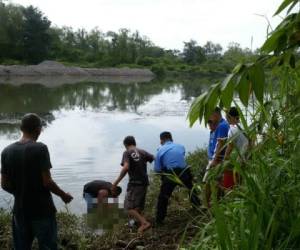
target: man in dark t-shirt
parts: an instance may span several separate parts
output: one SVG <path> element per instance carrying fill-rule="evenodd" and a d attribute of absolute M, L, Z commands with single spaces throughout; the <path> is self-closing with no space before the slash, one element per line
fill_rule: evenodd
<path fill-rule="evenodd" d="M 147 191 L 147 187 L 149 183 L 147 172 L 147 162 L 151 163 L 154 159 L 154 156 L 143 150 L 136 147 L 136 142 L 134 136 L 127 136 L 123 142 L 126 150 L 123 154 L 122 160 L 121 164 L 123 167 L 119 176 L 113 184 L 112 191 L 116 188 L 119 183 L 125 176 L 128 172 L 129 178 L 125 200 L 124 208 L 128 210 L 129 215 L 133 217 L 140 222 L 140 226 L 138 230 L 139 233 L 142 233 L 150 227 L 151 225 L 145 218 L 142 214 L 142 212 L 144 209 L 146 195 Z"/>
<path fill-rule="evenodd" d="M 69 203 L 73 198 L 70 194 L 66 193 L 58 187 L 51 177 L 50 170 L 52 167 L 48 149 L 46 145 L 40 142 L 36 142 L 41 132 L 42 126 L 41 119 L 35 114 L 28 114 L 23 117 L 21 124 L 22 138 L 18 141 L 8 146 L 2 151 L 1 158 L 1 185 L 4 190 L 10 193 L 14 196 L 13 218 L 13 237 L 14 249 L 31 249 L 32 241 L 36 236 L 40 249 L 49 249 L 53 250 L 57 249 L 57 229 L 55 215 L 56 211 L 51 194 L 51 192 L 59 196 L 65 203 Z"/>
<path fill-rule="evenodd" d="M 99 203 L 103 202 L 106 198 L 116 198 L 121 194 L 122 190 L 122 188 L 118 186 L 116 189 L 116 192 L 112 192 L 112 184 L 113 183 L 102 180 L 94 180 L 85 184 L 83 189 L 84 197 L 86 198 L 87 195 L 91 196 L 93 198 L 97 198 L 98 202 Z"/>

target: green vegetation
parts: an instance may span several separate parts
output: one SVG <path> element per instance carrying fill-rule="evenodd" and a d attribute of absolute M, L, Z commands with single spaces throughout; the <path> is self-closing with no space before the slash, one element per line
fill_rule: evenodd
<path fill-rule="evenodd" d="M 248 162 L 241 162 L 237 159 L 233 159 L 220 166 L 220 171 L 230 164 L 241 177 L 241 184 L 227 193 L 223 199 L 217 202 L 214 194 L 211 211 L 188 211 L 188 202 L 180 190 L 174 194 L 165 226 L 149 230 L 143 238 L 139 238 L 124 227 L 102 236 L 96 236 L 86 228 L 82 219 L 72 215 L 62 213 L 58 215 L 59 227 L 59 243 L 67 249 L 118 249 L 117 242 L 128 248 L 130 242 L 142 241 L 141 245 L 146 249 L 187 249 L 258 250 L 263 249 L 268 250 L 299 249 L 300 241 L 300 203 L 299 194 L 300 172 L 299 164 L 300 136 L 300 107 L 299 103 L 300 89 L 300 69 L 299 56 L 300 34 L 300 14 L 292 9 L 300 2 L 296 0 L 284 0 L 275 15 L 287 10 L 287 15 L 273 32 L 269 33 L 266 41 L 257 55 L 253 55 L 251 51 L 245 52 L 236 46 L 222 54 L 218 46 L 208 46 L 214 52 L 206 53 L 193 40 L 185 44 L 184 56 L 180 56 L 172 52 L 175 56 L 170 63 L 166 60 L 168 54 L 163 49 L 161 55 L 156 57 L 148 54 L 140 58 L 138 53 L 134 61 L 126 61 L 128 54 L 120 61 L 103 65 L 117 65 L 131 63 L 170 71 L 180 69 L 185 72 L 195 67 L 203 67 L 210 62 L 226 61 L 224 56 L 228 56 L 228 67 L 237 60 L 242 60 L 224 80 L 211 86 L 209 90 L 197 97 L 190 108 L 189 119 L 191 126 L 198 120 L 207 121 L 209 115 L 215 106 L 220 105 L 224 110 L 232 105 L 238 106 L 242 112 L 241 121 L 248 137 L 256 144 L 251 150 Z M 11 237 L 9 215 L 0 209 L 0 248 L 10 248 Z M 205 164 L 206 152 L 201 150 L 189 155 L 188 160 L 199 184 Z M 153 187 L 149 192 L 146 215 L 153 215 L 158 189 L 157 180 L 155 176 Z M 116 54 L 112 57 L 99 57 L 99 61 L 90 61 L 102 64 L 104 59 L 115 58 Z M 7 56 L 5 60 L 26 60 Z M 67 60 L 63 57 L 57 57 L 51 54 L 55 59 Z M 117 50 L 107 50 L 111 53 L 117 53 Z M 213 174 L 209 181 L 214 182 Z M 196 186 L 201 191 L 201 184 Z M 116 37 L 124 33 L 120 32 Z"/>
<path fill-rule="evenodd" d="M 22 6 L 9 3 L 7 4 L 0 0 L 0 64 L 35 64 L 47 59 L 59 61 L 69 65 L 73 65 L 85 67 L 118 67 L 122 66 L 139 67 L 147 67 L 152 69 L 156 74 L 161 75 L 168 73 L 177 72 L 187 74 L 196 74 L 225 73 L 229 72 L 233 65 L 241 60 L 247 62 L 257 54 L 247 49 L 242 49 L 238 43 L 231 43 L 225 52 L 220 45 L 209 41 L 203 46 L 198 45 L 196 41 L 192 40 L 184 43 L 183 53 L 177 50 L 166 50 L 156 45 L 146 37 L 141 35 L 138 31 L 132 32 L 127 29 L 121 29 L 117 32 L 109 31 L 104 33 L 96 27 L 90 31 L 83 29 L 74 30 L 70 27 L 61 27 L 51 26 L 51 21 L 38 9 L 32 6 L 26 8 Z"/>
<path fill-rule="evenodd" d="M 248 250 L 263 249 L 299 249 L 300 243 L 300 202 L 298 193 L 300 180 L 299 157 L 300 143 L 300 118 L 299 114 L 300 108 L 299 102 L 300 92 L 300 66 L 298 57 L 300 41 L 300 12 L 293 12 L 293 8 L 300 1 L 292 0 L 285 0 L 279 8 L 276 14 L 287 11 L 287 15 L 274 31 L 269 34 L 267 39 L 260 51 L 260 56 L 250 64 L 238 64 L 228 76 L 223 81 L 216 84 L 196 99 L 192 105 L 189 114 L 190 125 L 193 125 L 198 119 L 207 121 L 208 117 L 215 106 L 219 105 L 225 109 L 230 107 L 233 103 L 240 108 L 244 115 L 241 120 L 247 134 L 256 143 L 250 152 L 251 156 L 248 162 L 239 162 L 236 158 L 225 164 L 219 168 L 225 168 L 228 163 L 240 174 L 242 181 L 241 185 L 227 194 L 221 202 L 214 201 L 212 209 L 213 218 L 208 222 L 199 222 L 199 232 L 192 243 L 188 245 L 188 249 L 238 249 Z M 264 77 L 266 70 L 270 73 L 269 78 Z"/>

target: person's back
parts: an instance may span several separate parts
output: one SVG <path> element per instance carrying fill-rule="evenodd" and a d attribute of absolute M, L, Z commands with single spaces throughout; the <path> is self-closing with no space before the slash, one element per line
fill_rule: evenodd
<path fill-rule="evenodd" d="M 22 136 L 20 140 L 10 145 L 3 150 L 1 156 L 1 188 L 14 196 L 14 207 L 12 217 L 13 248 L 16 250 L 31 249 L 32 244 L 34 237 L 38 240 L 39 249 L 44 249 L 57 250 L 57 235 L 56 210 L 52 199 L 51 192 L 60 197 L 65 203 L 69 203 L 73 198 L 71 195 L 63 191 L 52 179 L 50 170 L 51 166 L 50 158 L 47 146 L 41 143 L 36 142 L 42 130 L 42 120 L 35 114 L 27 114 L 22 118 L 21 125 Z"/>
<path fill-rule="evenodd" d="M 186 167 L 185 156 L 185 149 L 183 145 L 174 143 L 173 141 L 166 141 L 159 149 L 157 153 L 157 158 L 161 159 L 160 160 L 155 162 L 156 163 L 155 168 L 156 172 L 164 171 L 166 172 L 171 170 L 175 168 L 182 169 Z M 160 166 L 157 165 L 159 164 Z"/>
<path fill-rule="evenodd" d="M 147 171 L 147 162 L 152 162 L 153 160 L 153 156 L 144 150 L 142 149 L 136 148 L 132 148 L 134 149 L 129 149 L 124 152 L 122 161 L 121 165 L 123 165 L 125 161 L 129 161 L 129 167 L 128 171 L 129 179 L 128 185 L 149 185 L 149 183 Z"/>
<path fill-rule="evenodd" d="M 84 185 L 83 192 L 86 193 L 90 194 L 93 198 L 96 198 L 98 196 L 99 190 L 105 190 L 110 191 L 112 187 L 112 184 L 113 183 L 102 180 L 96 180 L 89 182 Z"/>
<path fill-rule="evenodd" d="M 35 219 L 55 214 L 56 210 L 52 198 L 50 191 L 43 184 L 42 171 L 50 169 L 51 167 L 47 146 L 41 143 L 30 141 L 26 142 L 16 142 L 10 145 L 3 150 L 1 159 L 2 163 L 2 172 L 8 176 L 11 181 L 13 194 L 15 198 L 14 209 L 14 214 L 17 216 L 22 216 Z"/>
<path fill-rule="evenodd" d="M 243 156 L 246 152 L 248 148 L 249 144 L 249 141 L 243 132 L 238 125 L 232 125 L 231 123 L 230 128 L 228 134 L 228 139 L 232 139 L 233 142 L 236 148 L 240 155 L 241 156 Z"/>

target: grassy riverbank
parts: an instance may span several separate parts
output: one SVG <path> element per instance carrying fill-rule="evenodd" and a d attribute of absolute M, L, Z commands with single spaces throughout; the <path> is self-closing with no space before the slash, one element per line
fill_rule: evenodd
<path fill-rule="evenodd" d="M 131 229 L 124 225 L 115 226 L 113 231 L 104 234 L 100 236 L 92 232 L 87 226 L 84 217 L 77 216 L 66 212 L 59 212 L 57 216 L 59 232 L 59 244 L 62 249 L 97 249 L 101 250 L 120 249 L 177 249 L 181 246 L 188 245 L 199 230 L 197 225 L 199 221 L 209 221 L 209 215 L 203 210 L 199 209 L 198 211 L 192 210 L 188 198 L 188 194 L 186 190 L 178 187 L 171 199 L 167 217 L 164 225 L 159 227 L 154 227 L 148 231 L 141 237 L 136 233 L 137 229 Z M 11 216 L 8 211 L 0 210 L 0 249 L 12 249 L 11 220 Z M 147 218 L 152 222 L 155 211 L 155 207 L 159 189 L 159 177 L 155 175 L 149 188 L 145 213 Z M 193 170 L 196 181 L 201 178 L 206 162 L 206 150 L 198 150 L 188 156 L 188 161 Z"/>

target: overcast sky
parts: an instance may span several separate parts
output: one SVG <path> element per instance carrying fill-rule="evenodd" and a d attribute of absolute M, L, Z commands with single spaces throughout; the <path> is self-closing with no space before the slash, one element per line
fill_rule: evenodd
<path fill-rule="evenodd" d="M 12 0 L 11 2 L 20 4 L 25 6 L 32 5 L 38 7 L 51 20 L 53 24 L 60 26 L 70 26 L 74 28 L 85 28 L 89 30 L 97 26 L 104 32 L 109 30 L 116 31 L 122 28 L 128 28 L 133 31 L 138 30 L 141 34 L 145 35 L 157 45 L 170 49 L 182 49 L 184 41 L 195 39 L 202 45 L 209 40 L 221 44 L 225 49 L 230 41 L 234 41 L 240 43 L 242 47 L 251 47 L 251 37 L 253 37 L 253 49 L 259 47 L 266 37 L 267 23 L 265 19 L 256 15 L 257 14 L 266 15 L 274 26 L 280 21 L 278 17 L 276 18 L 271 17 L 282 0 L 87 0 L 83 1 L 79 0 Z"/>

